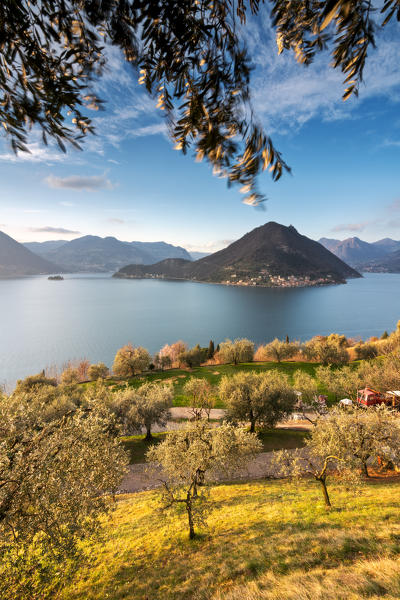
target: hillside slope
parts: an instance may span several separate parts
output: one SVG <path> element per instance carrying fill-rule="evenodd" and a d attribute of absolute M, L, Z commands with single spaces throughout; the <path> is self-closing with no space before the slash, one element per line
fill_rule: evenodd
<path fill-rule="evenodd" d="M 298 233 L 293 226 L 287 227 L 274 222 L 270 222 L 253 230 L 226 248 L 194 262 L 184 261 L 165 261 L 149 266 L 128 265 L 115 274 L 116 277 L 141 277 L 145 276 L 168 277 L 200 281 L 268 285 L 277 283 L 276 278 L 294 278 L 291 283 L 296 284 L 296 279 L 302 282 L 343 283 L 347 278 L 360 277 L 359 273 L 335 256 L 320 244 Z"/>
<path fill-rule="evenodd" d="M 68 269 L 75 271 L 113 271 L 129 263 L 138 264 L 151 264 L 170 257 L 178 257 L 190 260 L 190 256 L 183 248 L 173 246 L 164 242 L 125 242 L 112 237 L 101 238 L 100 236 L 84 236 L 54 247 L 41 248 L 40 253 L 48 259 L 54 261 Z"/>
<path fill-rule="evenodd" d="M 0 277 L 7 277 L 22 276 L 53 273 L 58 271 L 59 267 L 33 253 L 21 244 L 6 234 L 0 231 Z"/>

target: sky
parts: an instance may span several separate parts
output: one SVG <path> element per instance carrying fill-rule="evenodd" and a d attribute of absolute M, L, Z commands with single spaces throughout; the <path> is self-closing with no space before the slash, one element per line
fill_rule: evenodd
<path fill-rule="evenodd" d="M 167 136 L 161 113 L 137 81 L 137 75 L 122 59 L 117 49 L 108 49 L 108 69 L 98 84 L 98 93 L 105 101 L 105 110 L 92 115 L 97 134 L 87 139 L 82 152 L 71 150 L 64 156 L 56 147 L 43 147 L 35 130 L 30 137 L 30 153 L 13 154 L 5 137 L 0 138 L 0 230 L 20 241 L 70 240 L 83 235 L 113 236 L 124 241 L 165 241 L 195 251 L 214 252 L 252 229 L 272 220 L 287 225 L 294 225 L 299 232 L 315 239 L 322 237 L 341 239 L 356 236 L 371 242 L 384 237 L 400 238 L 400 74 L 398 66 L 400 47 L 396 25 L 379 37 L 376 50 L 371 50 L 359 98 L 342 101 L 342 74 L 329 68 L 329 55 L 320 55 L 311 67 L 300 66 L 289 52 L 279 56 L 268 16 L 264 14 L 246 25 L 245 36 L 255 67 L 252 82 L 253 105 L 260 121 L 292 169 L 292 175 L 285 175 L 275 184 L 266 173 L 259 177 L 259 187 L 268 198 L 263 210 L 245 205 L 237 188 L 227 189 L 226 181 L 214 177 L 210 167 L 176 151 Z"/>

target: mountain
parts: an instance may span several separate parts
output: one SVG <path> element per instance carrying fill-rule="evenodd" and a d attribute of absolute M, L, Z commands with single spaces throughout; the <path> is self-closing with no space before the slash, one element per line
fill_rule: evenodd
<path fill-rule="evenodd" d="M 33 253 L 21 244 L 6 234 L 0 231 L 0 277 L 9 277 L 33 275 L 45 273 L 45 274 L 54 273 L 59 271 L 59 267 Z"/>
<path fill-rule="evenodd" d="M 362 268 L 364 272 L 379 272 L 396 273 L 400 273 L 400 250 L 396 250 L 395 252 L 387 253 L 382 258 L 362 264 Z"/>
<path fill-rule="evenodd" d="M 371 243 L 366 242 L 356 237 L 352 237 L 342 241 L 340 240 L 325 238 L 321 238 L 319 242 L 338 257 L 350 265 L 361 270 L 373 270 L 375 263 L 378 265 L 380 260 L 385 260 L 385 257 L 397 250 L 400 250 L 400 242 L 389 238 L 385 238 Z"/>
<path fill-rule="evenodd" d="M 390 238 L 385 238 L 372 243 L 374 244 L 373 245 L 377 246 L 383 249 L 385 252 L 390 253 L 400 249 L 400 241 L 397 241 Z"/>
<path fill-rule="evenodd" d="M 384 248 L 379 245 L 370 243 L 363 241 L 357 237 L 352 237 L 342 241 L 338 240 L 330 240 L 326 238 L 322 238 L 318 241 L 339 258 L 349 264 L 355 267 L 368 261 L 382 257 L 386 252 Z"/>
<path fill-rule="evenodd" d="M 293 226 L 286 227 L 273 221 L 255 229 L 224 249 L 191 263 L 186 260 L 166 260 L 150 266 L 136 265 L 128 265 L 116 273 L 115 277 L 164 277 L 221 283 L 238 283 L 242 285 L 313 285 L 317 283 L 344 283 L 347 278 L 360 277 L 359 273 L 350 267 L 317 242 L 299 234 Z"/>
<path fill-rule="evenodd" d="M 55 248 L 51 246 L 52 242 L 45 242 L 36 247 L 35 251 L 42 256 L 72 271 L 94 271 L 98 272 L 113 271 L 120 268 L 128 263 L 141 264 L 151 264 L 170 257 L 182 258 L 190 260 L 190 254 L 183 248 L 162 242 L 124 242 L 112 237 L 100 238 L 102 237 L 88 235 L 63 243 L 56 242 Z"/>
<path fill-rule="evenodd" d="M 321 238 L 317 241 L 330 251 L 334 253 L 334 252 L 337 247 L 341 242 L 341 240 L 334 239 L 330 238 Z"/>
<path fill-rule="evenodd" d="M 35 242 L 29 242 L 22 244 L 32 252 L 39 255 L 45 258 L 47 253 L 58 248 L 67 243 L 69 243 L 64 240 L 53 240 L 55 241 Z"/>

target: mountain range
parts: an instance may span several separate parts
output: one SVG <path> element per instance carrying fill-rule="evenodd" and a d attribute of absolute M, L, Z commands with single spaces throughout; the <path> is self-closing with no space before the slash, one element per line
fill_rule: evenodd
<path fill-rule="evenodd" d="M 24 244 L 25 248 L 58 265 L 63 269 L 68 271 L 99 272 L 115 271 L 128 263 L 143 264 L 151 264 L 169 258 L 182 258 L 191 261 L 191 256 L 184 248 L 161 242 L 125 242 L 112 237 L 102 237 L 88 235 L 66 242 L 67 241 L 32 242 Z"/>
<path fill-rule="evenodd" d="M 400 264 L 400 253 L 396 261 L 395 253 L 400 252 L 400 241 L 393 240 L 389 238 L 385 238 L 372 243 L 366 242 L 357 237 L 352 237 L 341 241 L 336 239 L 322 238 L 318 241 L 338 257 L 356 269 L 368 271 L 386 271 L 399 272 L 400 268 L 396 265 Z"/>
<path fill-rule="evenodd" d="M 6 277 L 25 276 L 39 274 L 46 274 L 53 273 L 59 269 L 58 267 L 47 260 L 35 254 L 12 238 L 6 234 L 0 231 L 0 277 Z"/>
<path fill-rule="evenodd" d="M 123 278 L 162 277 L 221 283 L 238 283 L 244 285 L 285 285 L 290 277 L 293 285 L 299 284 L 310 285 L 317 283 L 344 283 L 347 278 L 360 277 L 359 273 L 338 258 L 319 243 L 299 234 L 293 226 L 287 227 L 274 222 L 270 222 L 251 231 L 222 250 L 193 262 L 181 259 L 168 259 L 152 265 L 129 265 L 119 270 L 114 276 Z"/>

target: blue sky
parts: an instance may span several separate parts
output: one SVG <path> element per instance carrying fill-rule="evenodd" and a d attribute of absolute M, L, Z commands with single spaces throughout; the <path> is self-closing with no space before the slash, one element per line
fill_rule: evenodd
<path fill-rule="evenodd" d="M 264 211 L 244 205 L 238 189 L 227 189 L 226 182 L 213 176 L 209 167 L 175 151 L 166 135 L 161 113 L 136 80 L 134 72 L 123 63 L 116 49 L 109 50 L 109 69 L 99 84 L 98 92 L 106 101 L 106 110 L 93 115 L 97 136 L 87 139 L 82 153 L 70 150 L 66 156 L 53 147 L 44 148 L 33 131 L 30 142 L 31 154 L 13 155 L 5 138 L 0 138 L 0 229 L 20 241 L 68 239 L 88 234 L 104 236 L 111 235 L 123 240 L 164 241 L 184 246 L 190 250 L 215 251 L 252 229 L 270 220 L 293 225 L 302 233 L 316 239 L 322 236 L 342 239 L 355 235 L 370 241 L 388 236 L 400 240 L 400 77 L 398 67 L 400 44 L 393 31 L 387 31 L 379 41 L 377 50 L 371 52 L 359 98 L 342 103 L 342 74 L 329 68 L 329 56 L 320 56 L 313 66 L 306 68 L 298 65 L 290 54 L 277 55 L 275 42 L 266 17 L 253 20 L 246 28 L 246 36 L 256 69 L 253 79 L 253 103 L 259 118 L 293 170 L 293 176 L 286 175 L 276 184 L 265 174 L 260 177 L 260 188 L 269 198 Z"/>

